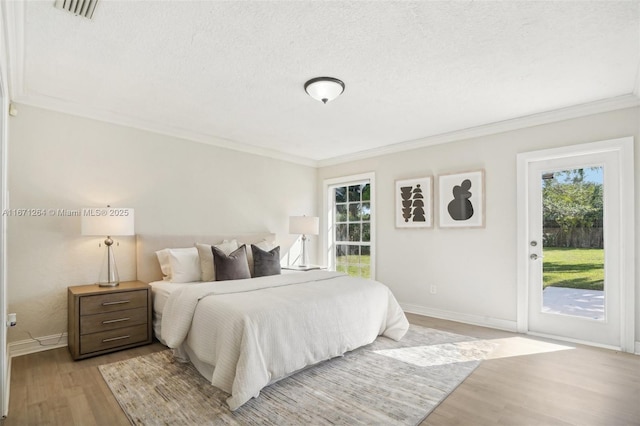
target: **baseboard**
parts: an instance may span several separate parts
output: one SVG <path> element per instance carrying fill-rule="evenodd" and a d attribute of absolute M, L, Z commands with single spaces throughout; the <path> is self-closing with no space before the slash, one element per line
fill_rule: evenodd
<path fill-rule="evenodd" d="M 636 355 L 640 355 L 640 342 L 635 342 L 635 353 Z"/>
<path fill-rule="evenodd" d="M 426 316 L 447 320 L 480 326 L 508 331 L 517 332 L 517 322 L 515 321 L 506 320 L 470 314 L 466 314 L 438 309 L 403 303 L 399 303 L 405 312 Z"/>
<path fill-rule="evenodd" d="M 67 346 L 67 334 L 66 332 L 61 335 L 59 334 L 48 336 L 38 337 L 38 341 L 31 339 L 14 342 L 8 344 L 9 352 L 9 360 L 13 357 L 20 356 L 47 350 L 54 349 Z"/>

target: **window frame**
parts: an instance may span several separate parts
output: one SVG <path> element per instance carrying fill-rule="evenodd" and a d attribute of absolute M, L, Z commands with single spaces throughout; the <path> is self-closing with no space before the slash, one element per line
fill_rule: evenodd
<path fill-rule="evenodd" d="M 335 254 L 336 256 L 336 243 L 334 239 L 335 215 L 335 200 L 332 193 L 336 187 L 370 184 L 370 241 L 368 242 L 370 250 L 370 279 L 375 279 L 376 275 L 376 202 L 375 173 L 373 172 L 359 174 L 327 179 L 323 180 L 323 213 L 321 219 L 322 249 L 322 257 L 323 263 L 329 270 L 336 270 Z M 361 241 L 359 245 L 363 245 Z"/>

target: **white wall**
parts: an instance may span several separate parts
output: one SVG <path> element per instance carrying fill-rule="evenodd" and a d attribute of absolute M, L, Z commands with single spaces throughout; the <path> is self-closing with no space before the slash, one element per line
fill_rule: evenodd
<path fill-rule="evenodd" d="M 288 235 L 288 216 L 316 213 L 316 193 L 317 171 L 313 168 L 133 129 L 18 104 L 19 116 L 11 118 L 9 141 L 9 187 L 11 208 L 73 209 L 106 206 L 135 208 L 136 234 L 161 234 L 274 232 L 282 246 L 289 246 L 296 237 Z M 9 343 L 28 339 L 27 331 L 37 337 L 59 334 L 67 330 L 66 286 L 92 283 L 97 279 L 104 248 L 97 245 L 104 239 L 80 236 L 80 217 L 8 217 L 8 311 L 17 313 L 18 327 L 10 330 Z M 135 256 L 134 237 L 121 237 L 115 253 L 121 280 L 135 279 Z"/>
<path fill-rule="evenodd" d="M 517 301 L 516 238 L 516 153 L 627 136 L 635 137 L 636 191 L 635 201 L 637 209 L 640 190 L 640 108 L 632 108 L 451 143 L 423 148 L 319 169 L 319 189 L 324 179 L 371 171 L 376 173 L 377 224 L 377 279 L 388 285 L 405 308 L 436 316 L 515 330 Z M 480 229 L 396 229 L 394 225 L 394 180 L 399 179 L 474 170 L 486 170 L 486 228 Z M 636 278 L 636 341 L 640 341 L 640 289 Z M 437 285 L 437 295 L 429 294 L 429 287 L 433 284 Z M 636 237 L 636 256 L 640 251 L 640 238 Z M 636 230 L 640 232 L 640 218 L 636 218 Z M 323 199 L 319 190 L 319 203 Z"/>

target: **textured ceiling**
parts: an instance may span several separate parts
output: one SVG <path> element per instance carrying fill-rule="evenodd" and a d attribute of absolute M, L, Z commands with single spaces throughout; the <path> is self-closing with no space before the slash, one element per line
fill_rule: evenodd
<path fill-rule="evenodd" d="M 581 104 L 633 94 L 637 100 L 640 57 L 640 1 L 565 2 L 391 1 L 366 2 L 270 1 L 100 1 L 92 20 L 76 17 L 53 7 L 54 0 L 15 3 L 7 16 L 15 34 L 9 37 L 11 92 L 16 101 L 140 127 L 243 150 L 316 162 L 415 140 Z M 347 89 L 338 99 L 325 105 L 310 98 L 302 88 L 307 79 L 325 75 L 343 79 Z"/>

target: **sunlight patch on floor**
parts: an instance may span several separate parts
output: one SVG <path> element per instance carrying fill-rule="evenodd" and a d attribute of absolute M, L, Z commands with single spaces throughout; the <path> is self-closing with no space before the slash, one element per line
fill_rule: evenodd
<path fill-rule="evenodd" d="M 496 359 L 510 357 L 538 354 L 565 350 L 574 349 L 576 347 L 553 343 L 518 336 L 516 337 L 512 337 L 497 339 L 493 339 L 490 341 L 496 343 L 496 349 L 486 357 L 488 359 Z"/>
<path fill-rule="evenodd" d="M 553 352 L 564 350 L 575 349 L 575 347 L 532 339 L 524 337 L 509 337 L 499 339 L 479 340 L 402 348 L 374 351 L 375 353 L 393 358 L 397 360 L 421 367 L 427 367 L 473 361 L 481 361 L 487 359 L 496 359 Z"/>
<path fill-rule="evenodd" d="M 374 351 L 375 353 L 386 356 L 421 367 L 428 367 L 462 362 L 486 360 L 488 354 L 496 348 L 496 344 L 488 340 L 475 340 L 471 341 L 449 343 L 385 350 Z"/>

